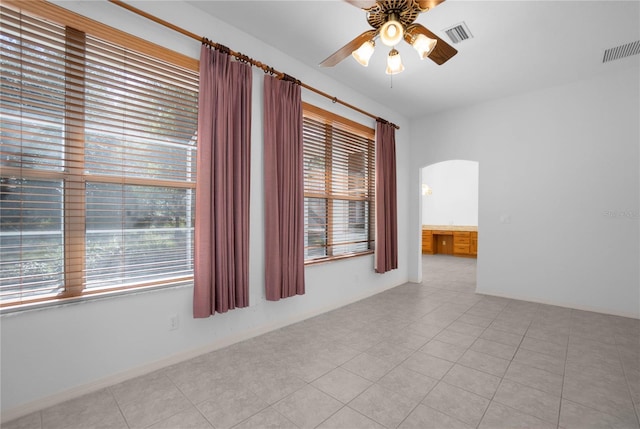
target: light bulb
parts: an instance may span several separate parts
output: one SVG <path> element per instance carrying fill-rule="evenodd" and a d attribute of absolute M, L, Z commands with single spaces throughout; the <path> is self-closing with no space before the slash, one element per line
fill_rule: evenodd
<path fill-rule="evenodd" d="M 392 16 L 380 29 L 380 38 L 383 43 L 384 44 L 391 47 L 396 45 L 403 37 L 404 33 L 404 30 L 401 23 Z"/>
<path fill-rule="evenodd" d="M 392 49 L 389 54 L 387 59 L 387 63 L 386 74 L 392 75 L 397 74 L 404 71 L 404 67 L 402 63 L 401 58 L 399 53 L 396 49 Z"/>
<path fill-rule="evenodd" d="M 428 57 L 431 53 L 435 47 L 437 43 L 437 39 L 432 39 L 428 37 L 423 34 L 419 34 L 413 39 L 412 45 L 419 55 L 420 59 L 424 59 Z"/>
<path fill-rule="evenodd" d="M 365 67 L 368 66 L 369 61 L 374 51 L 375 44 L 373 40 L 370 40 L 365 42 L 356 50 L 352 52 L 352 55 L 358 63 Z"/>

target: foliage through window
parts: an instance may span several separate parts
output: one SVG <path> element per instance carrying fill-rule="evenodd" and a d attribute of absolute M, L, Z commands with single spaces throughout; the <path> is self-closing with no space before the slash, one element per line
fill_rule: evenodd
<path fill-rule="evenodd" d="M 304 149 L 305 243 L 305 259 L 307 263 L 339 258 L 372 252 L 374 248 L 374 130 L 305 103 L 303 127 Z"/>
<path fill-rule="evenodd" d="M 3 6 L 0 10 L 1 84 L 0 220 L 0 304 L 4 306 L 118 289 L 176 283 L 192 277 L 198 81 L 197 71 L 167 62 L 61 24 L 37 17 Z"/>

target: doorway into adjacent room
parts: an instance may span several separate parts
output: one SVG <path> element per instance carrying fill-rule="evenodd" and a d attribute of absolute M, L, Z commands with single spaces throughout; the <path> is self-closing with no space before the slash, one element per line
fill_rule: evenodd
<path fill-rule="evenodd" d="M 478 233 L 479 177 L 479 162 L 467 160 L 449 160 L 425 166 L 421 170 L 421 181 L 420 185 L 421 193 L 420 213 L 421 227 L 421 259 L 430 255 L 449 255 L 453 257 L 470 258 L 477 258 L 479 245 Z"/>

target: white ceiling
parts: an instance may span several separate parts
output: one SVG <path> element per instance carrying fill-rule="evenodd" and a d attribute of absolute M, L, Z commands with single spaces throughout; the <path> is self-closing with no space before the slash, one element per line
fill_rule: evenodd
<path fill-rule="evenodd" d="M 384 73 L 388 48 L 378 42 L 368 68 L 364 68 L 349 57 L 333 68 L 319 68 L 319 63 L 356 36 L 370 28 L 366 20 L 366 12 L 343 1 L 336 0 L 314 1 L 214 1 L 190 0 L 190 4 L 275 47 L 300 61 L 325 73 L 329 76 L 410 118 L 419 117 L 429 113 L 569 82 L 621 67 L 637 66 L 640 62 L 640 54 L 604 64 L 602 60 L 605 49 L 640 40 L 640 0 L 618 1 L 611 0 L 589 1 L 515 1 L 449 0 L 420 15 L 417 20 L 460 52 L 441 67 L 429 60 L 420 61 L 412 47 L 402 41 L 398 46 L 406 70 L 392 79 Z M 443 30 L 464 21 L 474 37 L 459 44 L 453 45 Z M 284 72 L 276 63 L 270 65 Z"/>

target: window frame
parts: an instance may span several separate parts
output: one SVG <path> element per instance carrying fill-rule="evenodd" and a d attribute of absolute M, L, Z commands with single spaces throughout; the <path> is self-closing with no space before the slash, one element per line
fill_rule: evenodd
<path fill-rule="evenodd" d="M 303 101 L 303 117 L 312 119 L 324 124 L 327 131 L 325 135 L 325 192 L 321 194 L 308 192 L 305 185 L 304 198 L 327 199 L 326 212 L 327 243 L 326 245 L 327 253 L 331 253 L 334 244 L 332 240 L 334 227 L 333 216 L 333 206 L 336 201 L 361 202 L 369 204 L 368 217 L 368 250 L 338 255 L 329 254 L 323 257 L 308 259 L 304 261 L 305 266 L 320 264 L 374 254 L 375 248 L 375 130 L 369 127 Z M 334 127 L 338 127 L 341 131 L 351 133 L 368 140 L 367 169 L 369 175 L 368 190 L 368 198 L 348 198 L 343 195 L 332 195 L 332 171 L 331 167 L 333 154 L 332 131 Z M 351 217 L 351 209 L 350 206 L 347 210 L 347 217 Z M 337 245 L 344 244 L 353 244 L 351 243 L 337 243 Z"/>
<path fill-rule="evenodd" d="M 168 280 L 153 280 L 102 288 L 86 289 L 86 225 L 87 213 L 85 184 L 89 183 L 167 187 L 196 190 L 195 174 L 190 182 L 157 178 L 146 178 L 92 174 L 85 171 L 84 162 L 85 145 L 84 130 L 85 116 L 76 114 L 78 106 L 77 90 L 66 89 L 64 98 L 66 117 L 73 117 L 74 121 L 67 121 L 63 127 L 65 162 L 62 170 L 24 169 L 20 167 L 2 166 L 2 175 L 29 180 L 62 181 L 64 190 L 62 203 L 63 271 L 64 282 L 59 293 L 23 297 L 0 303 L 0 311 L 12 311 L 30 308 L 34 305 L 54 305 L 93 296 L 107 296 L 128 291 L 135 292 L 162 287 L 171 287 L 192 281 L 193 275 L 172 278 Z M 42 0 L 23 1 L 19 0 L 2 0 L 2 7 L 65 27 L 65 46 L 84 44 L 87 35 L 119 46 L 124 50 L 137 52 L 188 70 L 199 72 L 198 60 L 171 50 Z M 65 61 L 65 74 L 71 73 L 70 63 Z M 80 102 L 84 105 L 84 82 Z"/>

